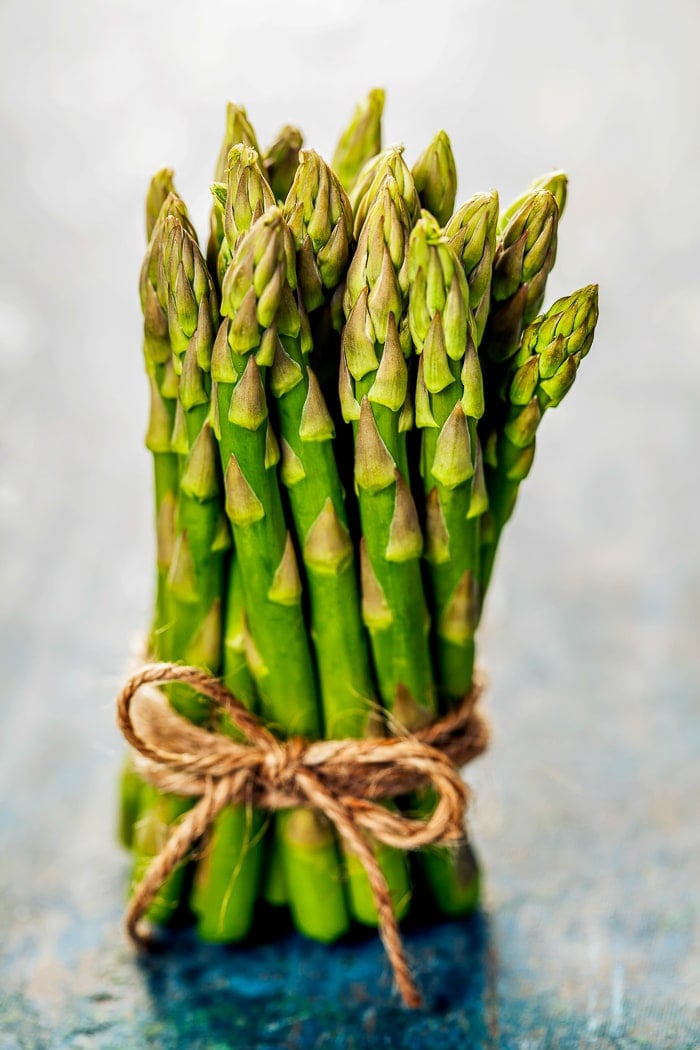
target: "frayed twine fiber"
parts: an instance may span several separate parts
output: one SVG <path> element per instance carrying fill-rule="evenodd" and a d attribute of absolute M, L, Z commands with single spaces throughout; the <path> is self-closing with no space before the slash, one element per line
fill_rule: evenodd
<path fill-rule="evenodd" d="M 309 806 L 323 812 L 364 866 L 375 900 L 379 921 L 379 932 L 405 1005 L 416 1007 L 423 1003 L 412 975 L 392 905 L 387 883 L 371 847 L 372 840 L 406 851 L 434 844 L 452 845 L 465 838 L 464 817 L 469 795 L 458 769 L 482 753 L 488 744 L 488 727 L 476 707 L 483 686 L 477 682 L 458 708 L 429 726 L 412 734 L 382 738 L 309 741 L 299 736 L 280 741 L 214 677 L 198 668 L 168 663 L 154 663 L 144 666 L 129 678 L 117 698 L 117 722 L 126 740 L 139 755 L 139 772 L 162 791 L 199 798 L 177 825 L 133 892 L 126 916 L 127 931 L 136 944 L 146 945 L 149 940 L 138 924 L 167 878 L 209 828 L 219 812 L 230 804 L 244 803 L 268 810 Z M 163 692 L 154 687 L 175 682 L 185 683 L 212 700 L 221 713 L 226 713 L 245 739 L 243 743 L 193 725 L 172 710 Z M 438 798 L 434 810 L 423 819 L 413 819 L 385 808 L 379 801 L 420 790 L 429 786 Z"/>

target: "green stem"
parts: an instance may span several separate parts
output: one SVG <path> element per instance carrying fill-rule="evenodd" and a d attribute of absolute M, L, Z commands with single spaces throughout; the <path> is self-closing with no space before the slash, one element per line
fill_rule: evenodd
<path fill-rule="evenodd" d="M 276 820 L 272 820 L 268 823 L 266 839 L 266 871 L 262 894 L 266 902 L 275 907 L 281 907 L 288 903 L 289 897 L 286 884 L 282 857 L 283 851 L 281 844 L 281 831 L 277 826 Z"/>
<path fill-rule="evenodd" d="M 314 374 L 307 366 L 299 340 L 283 336 L 272 371 L 270 385 L 278 397 L 278 415 L 283 448 L 282 477 L 288 487 L 290 503 L 309 581 L 311 601 L 311 629 L 319 672 L 326 737 L 365 737 L 371 728 L 373 690 L 360 607 L 352 545 L 347 522 L 344 497 L 333 449 L 334 426 Z M 343 845 L 347 866 L 350 912 L 356 920 L 375 926 L 379 918 L 366 874 L 358 859 Z M 376 851 L 398 911 L 403 913 L 411 896 L 407 859 L 399 851 L 377 846 Z"/>
<path fill-rule="evenodd" d="M 283 337 L 271 378 L 273 393 L 278 391 L 277 405 L 283 452 L 282 479 L 286 484 L 293 518 L 307 572 L 311 599 L 312 634 L 319 674 L 326 737 L 361 737 L 367 733 L 373 691 L 360 608 L 352 544 L 348 528 L 344 497 L 333 449 L 334 428 L 315 376 L 308 367 L 297 339 Z M 291 377 L 283 389 L 275 383 L 283 371 Z"/>
<path fill-rule="evenodd" d="M 410 730 L 426 724 L 435 708 L 435 695 L 427 641 L 429 628 L 419 561 L 419 547 L 406 545 L 395 553 L 391 526 L 396 512 L 398 483 L 394 483 L 379 492 L 369 492 L 360 488 L 359 499 L 367 562 L 364 578 L 370 578 L 365 591 L 365 620 L 370 634 L 381 696 L 387 710 L 404 726 Z"/>
<path fill-rule="evenodd" d="M 274 464 L 268 465 L 267 409 L 260 420 L 256 415 L 245 426 L 230 419 L 234 383 L 219 382 L 217 391 L 220 426 L 220 451 L 227 482 L 227 503 L 243 585 L 250 667 L 260 696 L 262 716 L 286 735 L 297 734 L 314 738 L 320 735 L 315 682 L 301 601 L 301 588 L 293 546 L 287 531 Z M 310 812 L 299 818 L 314 847 L 306 849 L 300 829 L 289 831 L 289 821 L 278 820 L 280 849 L 292 913 L 298 930 L 320 940 L 333 941 L 347 930 L 348 920 L 342 888 L 338 881 L 339 860 L 335 842 L 321 830 L 321 818 Z M 250 383 L 264 400 L 262 383 L 254 358 L 250 355 L 242 374 L 249 370 Z M 310 877 L 327 903 L 320 909 L 306 887 Z M 319 821 L 318 834 L 309 832 L 309 824 Z"/>
<path fill-rule="evenodd" d="M 128 755 L 123 764 L 119 785 L 118 837 L 122 845 L 128 849 L 132 849 L 134 842 L 134 828 L 141 810 L 142 790 L 145 784 L 134 767 L 131 755 Z"/>
<path fill-rule="evenodd" d="M 263 813 L 243 805 L 229 807 L 218 815 L 208 835 L 202 854 L 198 861 L 190 901 L 191 907 L 198 919 L 197 927 L 200 937 L 207 941 L 226 943 L 241 940 L 248 934 L 252 925 L 262 869 L 263 853 L 262 839 L 266 822 Z M 254 709 L 257 702 L 255 688 L 246 662 L 243 635 L 244 613 L 241 575 L 235 557 L 230 574 L 227 600 L 222 677 L 224 683 L 234 696 L 249 709 Z M 237 739 L 241 736 L 233 728 L 230 719 L 224 715 L 219 729 Z"/>

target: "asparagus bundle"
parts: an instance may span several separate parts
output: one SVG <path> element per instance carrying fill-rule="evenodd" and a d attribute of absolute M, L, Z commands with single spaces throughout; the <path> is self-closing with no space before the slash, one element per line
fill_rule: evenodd
<path fill-rule="evenodd" d="M 206 260 L 169 168 L 153 176 L 146 198 L 147 249 L 140 284 L 151 411 L 146 443 L 153 455 L 157 546 L 156 599 L 148 648 L 155 659 L 186 662 L 221 676 L 233 694 L 279 736 L 374 737 L 414 731 L 456 707 L 473 686 L 476 634 L 503 529 L 534 459 L 535 437 L 545 411 L 562 401 L 591 345 L 597 319 L 597 288 L 589 285 L 541 312 L 567 189 L 563 171 L 544 175 L 500 215 L 496 191 L 475 194 L 455 210 L 457 171 L 449 137 L 441 130 L 409 168 L 401 147 L 382 147 L 383 92 L 375 89 L 358 108 L 338 141 L 331 165 L 302 144 L 301 131 L 289 124 L 263 152 L 244 109 L 229 103 L 224 141 L 215 166 Z M 333 942 L 355 921 L 377 924 L 377 911 L 363 867 L 323 815 L 307 808 L 268 815 L 239 804 L 222 810 L 197 850 L 170 876 L 148 914 L 158 924 L 193 913 L 202 938 L 227 942 L 247 936 L 260 907 L 287 907 L 298 930 L 315 939 Z M 430 903 L 449 915 L 466 914 L 478 900 L 478 873 L 469 848 L 424 850 L 418 857 L 371 842 L 399 915 Z M 191 803 L 146 785 L 128 763 L 122 778 L 121 836 L 134 853 L 136 878 Z M 231 723 L 185 685 L 168 687 L 168 701 L 181 715 L 213 731 L 236 735 Z M 427 814 L 436 800 L 425 793 L 386 804 Z"/>

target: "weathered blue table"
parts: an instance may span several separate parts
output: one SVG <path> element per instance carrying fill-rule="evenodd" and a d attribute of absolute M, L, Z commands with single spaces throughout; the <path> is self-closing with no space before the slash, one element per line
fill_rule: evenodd
<path fill-rule="evenodd" d="M 0 1049 L 310 1047 L 694 1048 L 700 1046 L 700 824 L 698 472 L 700 413 L 697 172 L 700 161 L 696 7 L 678 0 L 658 5 L 593 0 L 585 5 L 449 3 L 386 5 L 269 4 L 270 12 L 216 2 L 201 17 L 186 3 L 34 5 L 8 0 L 0 7 L 0 114 L 2 125 L 0 280 L 0 663 Z M 600 333 L 569 401 L 545 422 L 534 472 L 506 541 L 481 643 L 494 735 L 492 750 L 471 772 L 474 836 L 486 870 L 484 912 L 467 923 L 407 931 L 407 942 L 430 1007 L 411 1014 L 392 999 L 388 966 L 375 938 L 326 950 L 291 936 L 244 951 L 203 948 L 183 933 L 170 953 L 141 962 L 126 943 L 120 921 L 128 863 L 114 842 L 115 781 L 122 754 L 111 707 L 132 637 L 147 622 L 152 560 L 148 458 L 141 445 L 145 407 L 135 286 L 142 244 L 139 204 L 149 171 L 169 162 L 204 229 L 205 191 L 227 96 L 245 100 L 264 140 L 285 120 L 300 120 L 312 142 L 327 150 L 354 97 L 376 80 L 389 86 L 388 133 L 414 156 L 440 123 L 452 134 L 462 175 L 461 196 L 497 183 L 508 200 L 537 172 L 557 163 L 570 168 L 572 184 L 551 298 L 597 278 L 601 285 Z M 263 31 L 267 51 L 263 76 L 257 45 Z"/>

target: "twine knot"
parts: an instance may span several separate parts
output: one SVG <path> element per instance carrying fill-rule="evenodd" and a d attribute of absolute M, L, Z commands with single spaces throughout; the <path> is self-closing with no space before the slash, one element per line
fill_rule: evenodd
<path fill-rule="evenodd" d="M 302 737 L 296 736 L 284 741 L 275 741 L 264 756 L 264 776 L 267 780 L 272 790 L 284 793 L 293 793 L 301 763 L 306 747 L 306 742 Z"/>
<path fill-rule="evenodd" d="M 379 931 L 405 1004 L 416 1007 L 422 1002 L 408 963 L 386 881 L 372 848 L 372 840 L 404 850 L 435 844 L 453 844 L 465 838 L 464 819 L 468 796 L 458 768 L 482 753 L 488 744 L 488 727 L 476 708 L 482 686 L 477 682 L 459 708 L 414 734 L 384 738 L 309 741 L 299 736 L 280 741 L 214 677 L 197 668 L 167 663 L 146 665 L 129 678 L 117 698 L 117 720 L 122 733 L 137 754 L 139 772 L 160 790 L 199 799 L 178 823 L 134 890 L 126 915 L 127 932 L 138 945 L 148 944 L 139 922 L 167 878 L 211 826 L 218 813 L 230 804 L 247 803 L 270 811 L 301 806 L 320 810 L 331 822 L 348 847 L 361 861 L 373 892 L 379 920 Z M 174 712 L 158 685 L 181 681 L 209 698 L 241 734 L 242 741 L 195 726 Z M 438 800 L 432 812 L 418 820 L 382 806 L 381 801 L 430 787 Z"/>

